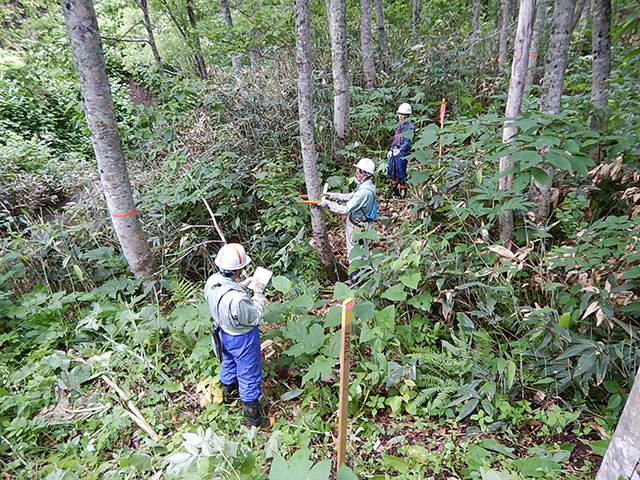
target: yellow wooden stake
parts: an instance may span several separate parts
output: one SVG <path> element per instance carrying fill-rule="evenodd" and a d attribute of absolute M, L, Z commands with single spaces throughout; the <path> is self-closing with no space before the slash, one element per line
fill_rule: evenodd
<path fill-rule="evenodd" d="M 350 343 L 354 301 L 350 298 L 343 302 L 342 307 L 341 349 L 340 354 L 340 379 L 339 402 L 338 437 L 338 447 L 336 469 L 336 475 L 338 469 L 345 463 L 347 434 L 347 424 L 348 412 L 349 390 L 350 364 Z"/>

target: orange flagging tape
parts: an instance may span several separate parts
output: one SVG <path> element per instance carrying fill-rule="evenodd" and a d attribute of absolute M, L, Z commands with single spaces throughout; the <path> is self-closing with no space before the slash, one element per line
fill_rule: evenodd
<path fill-rule="evenodd" d="M 112 217 L 119 218 L 123 218 L 132 215 L 137 212 L 137 208 L 134 208 L 134 210 L 128 213 L 124 214 L 119 214 L 121 215 L 115 214 L 111 214 Z"/>
<path fill-rule="evenodd" d="M 529 54 L 530 57 L 536 57 L 539 55 L 537 54 Z"/>

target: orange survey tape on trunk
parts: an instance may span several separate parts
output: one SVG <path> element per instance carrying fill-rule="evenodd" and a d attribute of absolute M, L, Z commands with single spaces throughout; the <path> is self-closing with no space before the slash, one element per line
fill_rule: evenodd
<path fill-rule="evenodd" d="M 304 204 L 308 204 L 317 205 L 322 201 L 305 200 L 301 200 L 296 203 Z"/>
<path fill-rule="evenodd" d="M 128 213 L 122 214 L 115 214 L 111 213 L 111 216 L 117 218 L 123 218 L 132 215 L 137 212 L 137 208 L 134 208 L 134 210 Z"/>
<path fill-rule="evenodd" d="M 303 198 L 306 199 L 310 197 L 306 194 L 302 194 L 298 195 L 299 198 Z M 322 197 L 326 197 L 329 195 L 325 194 L 322 194 Z"/>

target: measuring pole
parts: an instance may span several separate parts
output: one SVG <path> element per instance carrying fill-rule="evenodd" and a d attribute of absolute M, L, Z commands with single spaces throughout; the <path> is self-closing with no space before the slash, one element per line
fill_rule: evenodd
<path fill-rule="evenodd" d="M 350 362 L 350 343 L 352 322 L 352 318 L 354 302 L 351 297 L 343 302 L 342 307 L 341 349 L 340 354 L 340 379 L 339 402 L 338 437 L 338 447 L 336 469 L 336 475 L 339 468 L 345 463 L 347 427 L 349 392 Z"/>
<path fill-rule="evenodd" d="M 439 115 L 440 123 L 440 129 L 442 130 L 444 127 L 444 118 L 446 109 L 446 105 L 445 98 L 442 98 L 442 102 L 440 106 L 440 117 Z M 439 152 L 439 156 L 442 157 L 443 149 L 442 143 L 441 145 L 440 143 Z M 440 158 L 439 160 L 439 167 L 440 165 Z M 442 139 L 442 134 L 441 137 Z"/>

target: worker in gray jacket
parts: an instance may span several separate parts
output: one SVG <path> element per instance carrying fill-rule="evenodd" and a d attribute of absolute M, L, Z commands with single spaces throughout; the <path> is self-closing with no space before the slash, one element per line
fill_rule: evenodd
<path fill-rule="evenodd" d="M 375 163 L 370 158 L 361 158 L 355 166 L 356 170 L 355 175 L 358 185 L 355 191 L 349 194 L 331 193 L 327 194 L 327 198 L 321 201 L 317 206 L 329 208 L 332 212 L 346 215 L 346 238 L 347 256 L 351 262 L 350 255 L 354 245 L 353 232 L 356 225 L 366 231 L 372 227 L 372 222 L 377 219 L 377 210 L 376 189 L 372 180 L 375 173 Z M 362 246 L 368 250 L 368 242 L 364 241 Z M 356 272 L 352 272 L 352 280 L 353 282 Z M 347 202 L 341 205 L 335 201 Z"/>
<path fill-rule="evenodd" d="M 263 287 L 255 282 L 253 298 L 248 295 L 247 289 L 250 279 L 239 284 L 237 281 L 242 271 L 251 261 L 241 244 L 231 243 L 223 246 L 216 255 L 215 264 L 220 270 L 206 281 L 204 292 L 213 320 L 213 330 L 212 341 L 216 355 L 221 362 L 220 377 L 225 403 L 229 403 L 233 396 L 238 393 L 243 405 L 243 412 L 249 425 L 265 429 L 271 428 L 276 420 L 263 416 L 260 406 L 262 371 L 259 330 L 258 325 L 263 317 L 265 298 L 263 294 Z"/>

